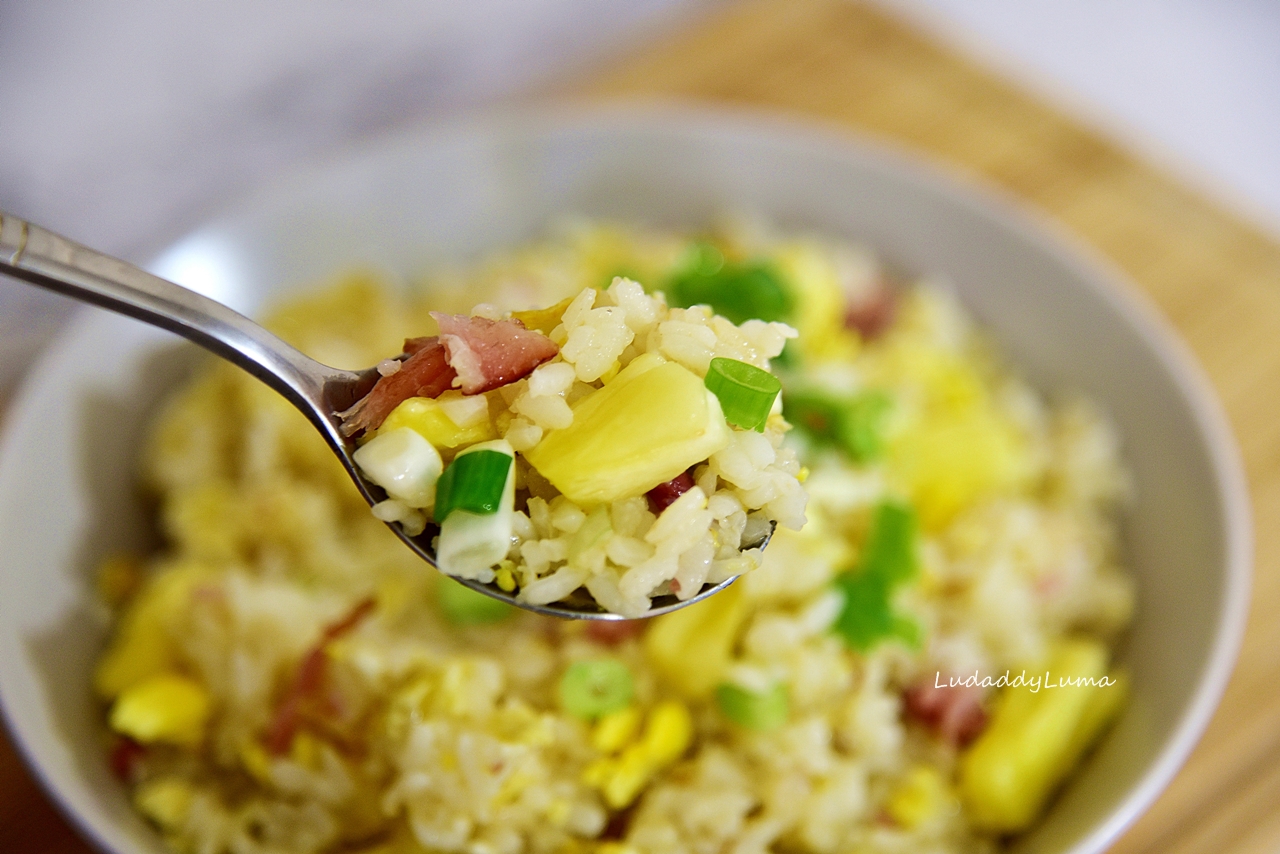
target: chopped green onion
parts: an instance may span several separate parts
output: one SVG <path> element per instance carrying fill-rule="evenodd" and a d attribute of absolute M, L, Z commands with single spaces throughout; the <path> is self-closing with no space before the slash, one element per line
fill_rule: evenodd
<path fill-rule="evenodd" d="M 910 507 L 892 502 L 884 502 L 878 506 L 872 528 L 860 562 L 860 570 L 881 576 L 891 583 L 900 583 L 913 577 L 916 571 L 915 546 L 917 525 L 915 515 Z"/>
<path fill-rule="evenodd" d="M 914 577 L 917 567 L 915 557 L 916 521 L 912 509 L 888 501 L 878 506 L 872 529 L 857 567 L 838 575 L 834 583 L 845 599 L 833 628 L 850 647 L 866 651 L 882 640 L 896 638 L 911 647 L 918 647 L 922 639 L 920 626 L 911 618 L 895 613 L 892 603 L 895 588 Z"/>
<path fill-rule="evenodd" d="M 443 472 L 438 480 L 434 516 L 436 523 L 442 523 L 455 510 L 463 510 L 479 515 L 488 515 L 497 512 L 512 464 L 512 457 L 497 450 L 481 450 L 469 453 L 460 453 Z"/>
<path fill-rule="evenodd" d="M 784 416 L 819 444 L 834 445 L 856 462 L 869 462 L 879 457 L 884 451 L 883 422 L 891 407 L 891 399 L 883 391 L 873 390 L 849 397 L 842 397 L 820 391 L 789 391 L 784 397 Z"/>
<path fill-rule="evenodd" d="M 711 242 L 695 242 L 690 248 L 685 266 L 685 274 L 694 274 L 706 276 L 710 276 L 719 272 L 724 268 L 726 260 L 722 251 Z"/>
<path fill-rule="evenodd" d="M 743 429 L 762 432 L 774 401 L 781 390 L 781 382 L 769 372 L 737 360 L 722 357 L 712 358 L 705 380 L 705 385 L 718 399 L 727 421 Z"/>
<path fill-rule="evenodd" d="M 593 719 L 624 708 L 630 703 L 634 693 L 634 684 L 632 674 L 625 664 L 615 659 L 604 658 L 576 662 L 570 665 L 559 682 L 559 697 L 562 708 L 568 713 L 580 718 Z"/>
<path fill-rule="evenodd" d="M 511 548 L 514 514 L 514 452 L 507 441 L 499 439 L 473 445 L 460 452 L 442 477 L 449 476 L 447 487 L 437 498 L 436 508 L 441 530 L 436 541 L 436 564 L 441 572 L 461 578 L 488 582 L 495 579 L 494 566 L 500 562 Z M 495 497 L 491 492 L 500 487 L 500 491 Z M 473 465 L 472 458 L 481 461 Z"/>
<path fill-rule="evenodd" d="M 792 311 L 793 301 L 780 276 L 770 266 L 763 264 L 736 264 L 728 262 L 717 248 L 708 244 L 696 244 L 683 270 L 672 279 L 668 291 L 674 304 L 684 307 L 702 304 L 709 305 L 715 313 L 724 316 L 737 325 L 751 319 L 759 319 L 768 321 L 785 320 Z"/>
<path fill-rule="evenodd" d="M 450 578 L 440 577 L 437 586 L 437 601 L 445 617 L 454 625 L 478 625 L 498 622 L 512 615 L 516 609 L 502 601 L 474 590 Z"/>
<path fill-rule="evenodd" d="M 764 692 L 755 692 L 731 683 L 722 683 L 716 688 L 715 695 L 720 709 L 727 718 L 736 724 L 750 729 L 761 730 L 775 729 L 785 723 L 789 715 L 789 699 L 785 684 L 779 682 Z"/>

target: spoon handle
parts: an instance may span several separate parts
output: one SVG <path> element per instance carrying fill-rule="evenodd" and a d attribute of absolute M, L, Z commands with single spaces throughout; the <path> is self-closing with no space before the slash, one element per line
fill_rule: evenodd
<path fill-rule="evenodd" d="M 335 402 L 327 399 L 327 389 L 349 384 L 355 375 L 316 362 L 244 316 L 211 299 L 149 273 L 129 263 L 95 251 L 0 210 L 0 271 L 41 287 L 133 317 L 182 336 L 241 367 L 282 394 L 307 415 L 331 441 L 342 441 L 335 431 L 332 415 Z"/>

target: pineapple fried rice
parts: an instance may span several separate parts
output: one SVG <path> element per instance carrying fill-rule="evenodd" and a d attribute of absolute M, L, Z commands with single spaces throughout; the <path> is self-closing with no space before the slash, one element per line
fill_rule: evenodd
<path fill-rule="evenodd" d="M 270 325 L 287 340 L 328 364 L 370 365 L 430 323 L 429 308 L 457 311 L 486 304 L 526 309 L 577 296 L 579 316 L 627 306 L 623 324 L 663 358 L 705 375 L 718 316 L 749 339 L 736 358 L 766 367 L 788 334 L 780 324 L 799 330 L 773 366 L 782 374 L 785 424 L 776 412 L 763 433 L 745 430 L 688 474 L 700 495 L 678 517 L 699 516 L 697 568 L 682 556 L 652 578 L 713 579 L 719 554 L 698 543 L 714 526 L 739 532 L 752 524 L 746 508 L 771 507 L 768 484 L 799 478 L 808 494 L 808 523 L 799 531 L 779 529 L 761 562 L 725 591 L 679 612 L 643 621 L 564 622 L 512 609 L 430 571 L 372 515 L 318 435 L 276 394 L 227 365 L 207 365 L 166 404 L 147 447 L 145 480 L 158 496 L 162 551 L 144 558 L 116 555 L 99 574 L 101 596 L 117 611 L 113 638 L 99 662 L 94 687 L 105 703 L 112 766 L 173 850 L 200 854 L 668 853 L 668 852 L 978 852 L 1030 827 L 1123 703 L 1125 676 L 1110 665 L 1110 645 L 1130 619 L 1135 595 L 1117 551 L 1118 512 L 1127 497 L 1117 438 L 1104 416 L 1084 399 L 1049 402 L 1008 369 L 944 288 L 887 288 L 873 256 L 855 246 L 776 235 L 753 224 L 695 236 L 577 222 L 552 239 L 437 276 L 419 298 L 358 275 L 280 308 Z M 526 590 L 571 566 L 585 549 L 575 537 L 597 525 L 592 544 L 619 571 L 601 603 L 622 590 L 626 572 L 653 560 L 666 514 L 655 516 L 642 498 L 617 501 L 602 518 L 564 496 L 540 497 L 536 465 L 516 466 L 516 484 L 528 513 L 515 515 L 520 569 L 500 565 Z M 573 317 L 566 311 L 558 366 L 494 392 L 503 403 L 472 443 L 502 438 L 523 455 L 621 358 L 574 354 Z M 631 306 L 653 306 L 655 327 L 632 329 Z"/>

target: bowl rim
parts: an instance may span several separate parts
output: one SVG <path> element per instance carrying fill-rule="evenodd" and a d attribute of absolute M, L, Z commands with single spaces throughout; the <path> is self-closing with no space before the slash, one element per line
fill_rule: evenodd
<path fill-rule="evenodd" d="M 805 113 L 684 98 L 618 98 L 604 103 L 569 99 L 477 109 L 449 118 L 417 122 L 353 141 L 316 157 L 303 159 L 249 192 L 235 193 L 200 209 L 176 234 L 162 234 L 149 243 L 145 267 L 154 268 L 165 252 L 189 236 L 297 190 L 319 175 L 350 166 L 356 160 L 379 157 L 404 145 L 439 145 L 449 140 L 522 134 L 530 138 L 570 133 L 658 131 L 667 136 L 750 136 L 791 151 L 806 151 L 924 187 L 956 207 L 994 223 L 1065 268 L 1135 332 L 1163 368 L 1186 403 L 1206 450 L 1225 524 L 1223 596 L 1210 649 L 1191 698 L 1153 762 L 1105 818 L 1073 843 L 1068 854 L 1100 854 L 1146 811 L 1182 767 L 1212 719 L 1233 672 L 1246 630 L 1253 573 L 1253 515 L 1241 452 L 1215 389 L 1189 346 L 1160 311 L 1152 298 L 1101 251 L 1041 208 L 974 172 L 898 141 Z M 115 828 L 81 813 L 44 768 L 6 697 L 9 678 L 0 672 L 0 716 L 20 757 L 45 793 L 83 838 L 104 852 L 123 854 Z M 32 398 L 56 351 L 94 322 L 96 313 L 81 309 L 54 337 L 18 383 L 0 421 L 0 471 L 15 452 L 14 422 Z"/>

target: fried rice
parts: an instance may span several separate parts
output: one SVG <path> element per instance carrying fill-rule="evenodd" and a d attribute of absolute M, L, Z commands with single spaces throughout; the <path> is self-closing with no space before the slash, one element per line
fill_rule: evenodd
<path fill-rule="evenodd" d="M 792 495 L 769 497 L 770 467 L 805 485 L 808 524 L 777 533 L 757 566 L 724 591 L 673 615 L 604 625 L 556 620 L 459 596 L 466 589 L 429 569 L 376 520 L 306 419 L 261 384 L 223 364 L 206 364 L 170 399 L 148 438 L 143 480 L 156 496 L 163 547 L 152 555 L 117 555 L 103 564 L 100 589 L 118 617 L 94 679 L 108 725 L 110 758 L 136 806 L 175 851 L 211 854 L 599 852 L 603 854 L 989 851 L 1029 827 L 1123 702 L 1124 674 L 1109 663 L 1111 645 L 1131 618 L 1135 591 L 1118 549 L 1119 515 L 1130 490 L 1117 436 L 1103 412 L 1081 397 L 1048 398 L 1024 382 L 939 282 L 888 285 L 873 253 L 857 246 L 740 223 L 696 235 L 575 221 L 549 238 L 406 288 L 360 273 L 278 308 L 269 325 L 318 360 L 351 368 L 375 363 L 429 324 L 427 309 L 469 311 L 478 302 L 520 310 L 591 292 L 562 326 L 566 359 L 503 390 L 494 429 L 516 449 L 528 449 L 562 421 L 579 385 L 604 374 L 630 344 L 606 343 L 623 307 L 622 325 L 668 358 L 705 373 L 715 315 L 658 299 L 710 245 L 733 270 L 764 270 L 786 285 L 785 321 L 800 334 L 784 355 L 784 411 L 795 430 L 735 431 L 734 443 L 691 472 L 701 494 L 664 533 L 702 551 L 695 573 L 680 558 L 635 589 L 681 577 L 714 581 L 716 552 L 698 544 L 714 524 L 746 537 L 747 508 L 792 501 L 776 517 L 806 512 Z M 537 469 L 526 465 L 517 477 L 527 507 L 516 524 L 525 593 L 561 573 L 590 508 L 536 494 Z M 659 551 L 648 536 L 663 523 L 639 497 L 614 503 L 602 560 L 624 571 L 591 590 L 604 603 Z M 785 330 L 752 320 L 739 358 L 774 358 L 785 343 Z M 1015 683 L 1046 668 L 1091 681 L 1051 691 Z M 635 321 L 661 303 L 664 321 Z"/>

